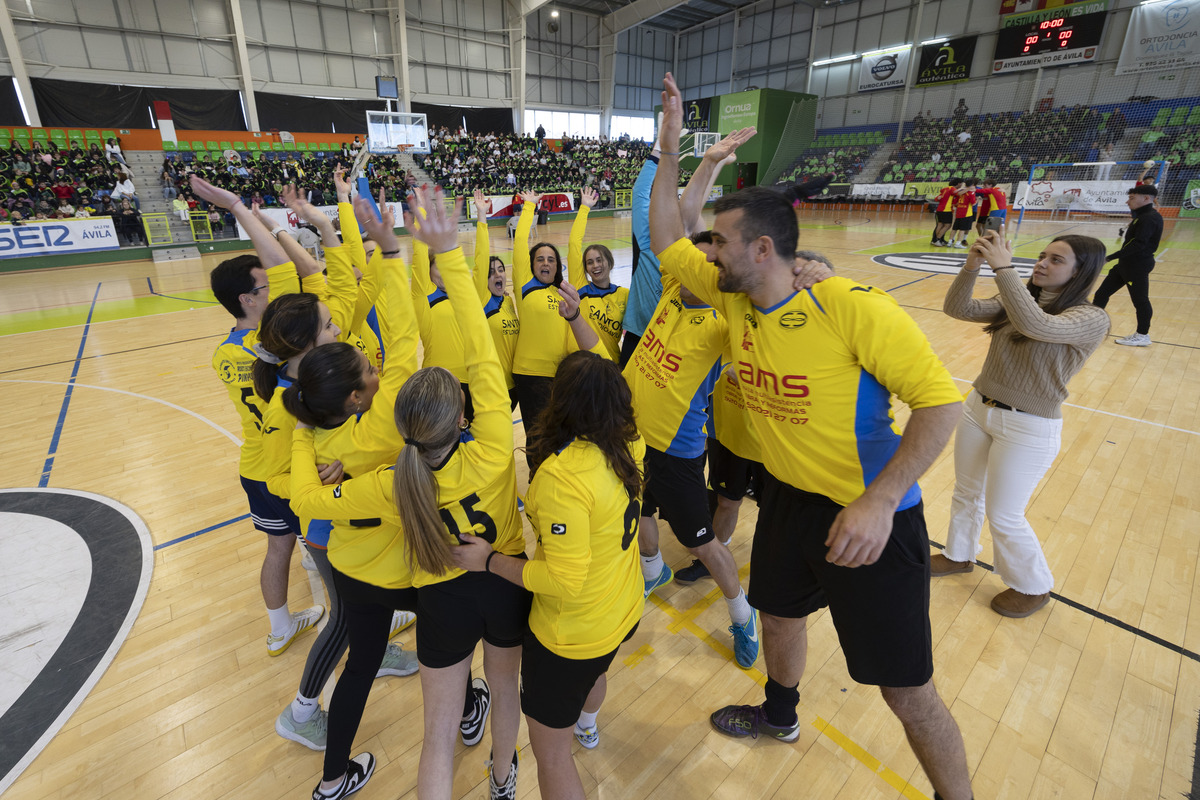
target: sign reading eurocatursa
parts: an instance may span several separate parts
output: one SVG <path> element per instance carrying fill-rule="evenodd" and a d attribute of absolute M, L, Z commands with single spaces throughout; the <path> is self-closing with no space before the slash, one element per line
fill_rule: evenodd
<path fill-rule="evenodd" d="M 965 36 L 939 44 L 922 45 L 918 71 L 914 86 L 940 84 L 964 81 L 970 78 L 971 68 L 978 36 Z"/>
<path fill-rule="evenodd" d="M 911 46 L 904 45 L 892 49 L 863 56 L 861 62 L 858 92 L 881 89 L 902 87 L 906 84 Z"/>

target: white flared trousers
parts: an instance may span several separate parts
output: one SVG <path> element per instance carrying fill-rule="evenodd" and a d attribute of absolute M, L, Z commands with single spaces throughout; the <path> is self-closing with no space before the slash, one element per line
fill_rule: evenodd
<path fill-rule="evenodd" d="M 981 530 L 985 515 L 992 534 L 996 572 L 1004 584 L 1024 594 L 1035 595 L 1049 592 L 1053 587 L 1053 577 L 1036 534 L 1025 517 L 1025 511 L 1035 488 L 1052 464 L 1060 448 L 1062 420 L 985 406 L 977 391 L 971 391 L 957 429 L 954 452 L 956 480 L 945 556 L 954 561 L 974 561 L 981 550 Z"/>

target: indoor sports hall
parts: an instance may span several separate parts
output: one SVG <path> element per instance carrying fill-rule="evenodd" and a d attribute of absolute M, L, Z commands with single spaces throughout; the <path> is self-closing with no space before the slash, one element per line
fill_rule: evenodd
<path fill-rule="evenodd" d="M 630 285 L 638 225 L 634 184 L 657 134 L 664 73 L 672 72 L 684 96 L 681 187 L 722 136 L 752 125 L 758 132 L 718 174 L 709 201 L 757 184 L 793 191 L 803 249 L 825 255 L 840 276 L 886 291 L 918 324 L 964 395 L 982 370 L 990 342 L 981 325 L 949 318 L 942 305 L 970 250 L 935 240 L 937 200 L 954 179 L 998 186 L 1008 205 L 1002 228 L 1023 279 L 1057 236 L 1094 236 L 1116 255 L 1130 226 L 1129 189 L 1145 184 L 1164 223 L 1148 282 L 1154 318 L 1144 347 L 1117 344 L 1142 328 L 1124 287 L 1107 304 L 1112 329 L 1069 382 L 1060 449 L 1025 511 L 1055 578 L 1047 606 L 1023 618 L 1001 617 L 988 604 L 1003 589 L 987 524 L 974 571 L 931 579 L 929 603 L 936 687 L 961 729 L 975 798 L 1200 798 L 1200 242 L 1200 0 L 385 0 L 114 0 L 106 2 L 0 2 L 0 406 L 0 709 L 0 797 L 9 798 L 304 798 L 322 777 L 322 755 L 276 734 L 274 719 L 293 697 L 314 633 L 270 658 L 259 574 L 267 547 L 237 479 L 242 426 L 212 362 L 232 323 L 208 286 L 212 268 L 254 249 L 234 216 L 190 192 L 189 174 L 223 183 L 320 259 L 319 238 L 282 203 L 289 182 L 335 216 L 334 172 L 342 164 L 361 190 L 398 208 L 412 185 L 441 185 L 451 197 L 481 189 L 490 201 L 487 247 L 512 266 L 514 202 L 523 188 L 540 194 L 533 237 L 566 251 L 584 185 L 596 191 L 585 240 L 611 249 L 613 284 Z M 662 585 L 647 597 L 640 625 L 612 662 L 596 748 L 573 747 L 587 798 L 934 798 L 934 789 L 879 691 L 851 679 L 829 611 L 811 615 L 795 742 L 726 738 L 708 718 L 721 705 L 762 702 L 767 665 L 738 668 L 716 584 Z M 354 742 L 378 760 L 362 798 L 415 798 L 423 732 L 422 688 L 416 676 L 376 679 Z M 932 555 L 945 548 L 956 478 L 953 440 L 920 480 Z M 478 745 L 454 749 L 453 798 L 488 798 L 490 733 Z M 296 552 L 288 572 L 291 610 L 327 602 L 325 588 Z M 745 498 L 730 548 L 746 586 L 758 505 Z M 522 717 L 516 797 L 539 797 L 537 764 Z M 692 558 L 661 523 L 663 560 L 678 572 Z M 520 409 L 513 412 L 518 490 L 528 487 Z M 469 262 L 477 246 L 474 210 L 459 220 L 459 239 Z M 975 298 L 996 295 L 992 271 L 984 267 Z M 413 263 L 413 237 L 399 231 L 401 258 Z M 392 641 L 415 648 L 412 627 Z M 538 538 L 525 520 L 528 554 Z M 894 400 L 901 427 L 910 411 Z"/>

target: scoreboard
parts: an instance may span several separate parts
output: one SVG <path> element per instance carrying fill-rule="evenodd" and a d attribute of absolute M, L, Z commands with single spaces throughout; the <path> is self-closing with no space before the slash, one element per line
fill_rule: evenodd
<path fill-rule="evenodd" d="M 1057 17 L 1043 11 L 1006 18 L 1003 28 L 998 32 L 994 57 L 993 74 L 1049 66 L 1055 66 L 1094 60 L 1097 56 L 1107 16 L 1106 11 L 1069 16 L 1069 7 L 1057 9 Z"/>

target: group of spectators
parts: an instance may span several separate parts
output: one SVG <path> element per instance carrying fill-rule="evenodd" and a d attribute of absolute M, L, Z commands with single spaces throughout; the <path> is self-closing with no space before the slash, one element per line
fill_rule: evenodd
<path fill-rule="evenodd" d="M 831 182 L 838 183 L 849 183 L 852 177 L 861 173 L 867 160 L 876 148 L 872 146 L 844 146 L 831 148 L 811 148 L 804 153 L 790 172 L 783 175 L 781 180 L 803 183 L 824 176 L 832 175 Z"/>
<path fill-rule="evenodd" d="M 113 217 L 118 235 L 129 243 L 144 242 L 137 194 L 118 142 L 110 138 L 103 149 L 96 142 L 85 148 L 76 140 L 71 140 L 68 146 L 60 147 L 53 141 L 31 140 L 28 145 L 15 138 L 6 150 L 0 150 L 0 222 L 19 224 L 24 221 L 105 216 Z"/>
<path fill-rule="evenodd" d="M 942 181 L 954 176 L 992 176 L 1002 183 L 1027 179 L 1029 166 L 1035 164 L 1092 161 L 1107 146 L 1109 153 L 1124 134 L 1125 118 L 1117 112 L 1106 119 L 1093 108 L 1081 106 L 1024 113 L 1008 112 L 970 116 L 965 101 L 961 101 L 949 118 L 937 119 L 929 111 L 913 119 L 911 130 L 903 139 L 893 161 L 885 167 L 881 181 Z"/>

